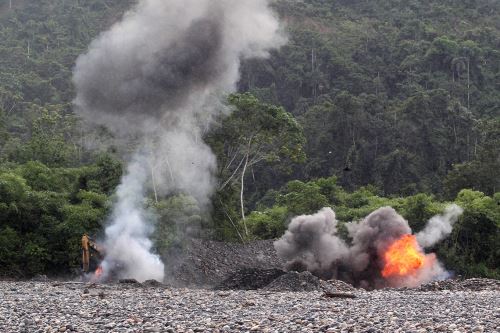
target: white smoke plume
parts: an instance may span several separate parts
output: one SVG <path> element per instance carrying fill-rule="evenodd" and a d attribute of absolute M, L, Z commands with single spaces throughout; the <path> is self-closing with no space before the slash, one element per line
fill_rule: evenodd
<path fill-rule="evenodd" d="M 119 196 L 110 225 L 106 231 L 105 247 L 113 249 L 105 259 L 113 260 L 129 246 L 123 239 L 136 239 L 138 248 L 134 250 L 134 255 L 119 259 L 129 277 L 142 279 L 159 277 L 156 273 L 144 275 L 137 267 L 141 262 L 156 268 L 156 257 L 150 251 L 150 243 L 139 241 L 138 235 L 148 236 L 149 220 L 141 213 L 144 194 L 143 187 L 150 175 L 154 180 L 155 189 L 162 195 L 180 191 L 196 198 L 201 207 L 208 207 L 215 183 L 213 175 L 216 164 L 215 157 L 202 138 L 216 117 L 226 112 L 221 101 L 227 93 L 235 92 L 241 59 L 253 57 L 266 57 L 271 49 L 280 47 L 286 42 L 277 19 L 268 6 L 268 0 L 140 0 L 134 8 L 125 14 L 122 20 L 92 42 L 87 53 L 78 58 L 74 72 L 74 79 L 77 95 L 74 102 L 77 112 L 90 122 L 105 126 L 122 138 L 134 137 L 140 141 L 138 150 L 148 150 L 150 155 L 136 154 L 126 176 L 122 180 L 121 190 L 130 189 L 137 197 Z M 137 216 L 133 221 L 120 217 Z M 123 227 L 132 222 L 135 228 Z M 126 199 L 131 205 L 123 204 Z"/>
<path fill-rule="evenodd" d="M 433 280 L 446 278 L 448 274 L 439 262 L 434 254 L 424 254 L 422 247 L 431 246 L 446 237 L 451 231 L 451 226 L 463 211 L 460 207 L 453 205 L 448 207 L 443 215 L 435 216 L 429 220 L 425 229 L 417 235 L 415 242 L 418 251 L 422 256 L 422 265 L 410 274 L 401 276 L 395 275 L 383 276 L 382 271 L 384 264 L 384 254 L 394 242 L 406 235 L 411 235 L 412 231 L 407 221 L 391 207 L 383 207 L 374 211 L 361 221 L 346 224 L 349 240 L 349 246 L 337 233 L 337 223 L 334 212 L 329 208 L 324 208 L 316 214 L 300 216 L 293 219 L 283 237 L 274 243 L 278 256 L 285 260 L 285 266 L 287 270 L 309 271 L 322 278 L 329 279 L 333 278 L 340 279 L 365 288 L 399 287 L 414 287 Z"/>
<path fill-rule="evenodd" d="M 149 235 L 153 230 L 149 225 L 144 223 L 148 216 L 147 212 L 142 209 L 144 204 L 143 200 L 145 192 L 145 184 L 147 172 L 144 168 L 143 159 L 138 155 L 128 166 L 127 172 L 117 190 L 117 203 L 113 210 L 112 217 L 113 223 L 106 230 L 106 257 L 102 264 L 104 276 L 118 267 L 123 276 L 132 277 L 140 281 L 151 279 L 162 281 L 164 277 L 164 266 L 159 257 L 151 253 L 152 243 L 149 239 Z"/>
<path fill-rule="evenodd" d="M 463 209 L 457 205 L 454 204 L 447 207 L 444 214 L 435 216 L 430 219 L 423 230 L 418 233 L 417 236 L 418 243 L 424 248 L 429 248 L 436 244 L 448 236 L 452 232 L 453 224 L 458 220 L 459 216 L 463 213 Z"/>

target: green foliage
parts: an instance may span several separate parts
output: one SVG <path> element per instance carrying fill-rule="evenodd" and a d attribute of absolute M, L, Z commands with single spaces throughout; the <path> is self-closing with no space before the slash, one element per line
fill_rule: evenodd
<path fill-rule="evenodd" d="M 438 252 L 445 260 L 445 262 L 459 273 L 468 276 L 483 276 L 500 279 L 500 273 L 498 269 L 500 264 L 500 249 L 498 245 L 500 241 L 500 193 L 496 193 L 492 198 L 481 192 L 469 190 L 462 190 L 458 195 L 456 201 L 460 206 L 464 208 L 464 213 L 454 228 L 452 235 L 439 248 Z"/>
<path fill-rule="evenodd" d="M 218 194 L 214 203 L 219 206 L 214 219 L 217 225 L 224 225 L 235 230 L 229 232 L 217 226 L 226 236 L 240 233 L 239 238 L 248 233 L 244 215 L 246 210 L 245 190 L 250 189 L 253 193 L 252 205 L 260 193 L 268 190 L 274 185 L 270 183 L 258 182 L 254 181 L 261 173 L 270 176 L 267 172 L 271 167 L 281 175 L 290 174 L 295 163 L 304 162 L 305 156 L 303 149 L 305 140 L 303 134 L 302 129 L 294 117 L 281 107 L 261 102 L 251 94 L 232 94 L 228 99 L 229 105 L 233 110 L 232 114 L 222 119 L 220 126 L 207 137 L 207 141 L 213 148 L 217 155 L 219 168 L 217 175 L 219 179 Z M 230 209 L 237 195 L 239 199 L 240 212 Z M 241 221 L 243 232 L 239 232 L 237 221 Z M 252 176 L 253 183 L 248 184 L 250 172 Z"/>
<path fill-rule="evenodd" d="M 404 2 L 400 1 L 327 1 L 311 0 L 301 1 L 279 0 L 273 5 L 287 23 L 290 42 L 268 60 L 250 61 L 244 64 L 241 86 L 244 90 L 263 92 L 262 96 L 276 104 L 282 105 L 297 118 L 303 127 L 307 142 L 305 149 L 308 159 L 295 176 L 300 179 L 337 176 L 339 184 L 350 191 L 373 183 L 386 195 L 411 195 L 423 192 L 441 195 L 444 191 L 451 200 L 460 189 L 471 186 L 489 194 L 496 192 L 486 181 L 482 171 L 487 169 L 499 178 L 498 168 L 483 168 L 481 158 L 476 152 L 489 145 L 478 120 L 487 121 L 498 116 L 500 96 L 498 86 L 500 56 L 497 45 L 500 40 L 499 20 L 500 6 L 498 2 L 478 1 L 472 6 L 467 2 L 451 1 Z M 443 186 L 443 180 L 454 164 L 457 169 Z M 467 184 L 459 179 L 465 175 Z"/>
<path fill-rule="evenodd" d="M 286 187 L 286 194 L 278 198 L 278 204 L 281 205 L 286 206 L 290 213 L 294 215 L 310 214 L 328 205 L 328 198 L 322 194 L 321 195 L 320 186 L 313 183 L 304 183 L 297 180 L 288 183 Z"/>
<path fill-rule="evenodd" d="M 0 251 L 0 275 L 30 276 L 41 273 L 56 273 L 67 272 L 80 266 L 80 240 L 83 233 L 98 234 L 102 229 L 109 207 L 107 195 L 77 188 L 80 174 L 85 173 L 87 168 L 77 169 L 50 168 L 39 162 L 30 162 L 11 168 L 0 169 Z"/>
<path fill-rule="evenodd" d="M 444 205 L 438 202 L 436 202 L 434 197 L 427 194 L 421 193 L 414 196 L 407 197 L 402 204 L 400 211 L 404 217 L 408 220 L 411 227 L 414 232 L 418 232 L 424 228 L 426 223 L 431 217 L 440 213 L 443 211 Z"/>
<path fill-rule="evenodd" d="M 453 170 L 448 173 L 444 182 L 447 196 L 451 198 L 457 194 L 462 188 L 470 188 L 480 190 L 490 195 L 496 192 L 500 189 L 500 178 L 498 175 L 500 168 L 500 132 L 500 117 L 484 122 L 480 126 L 484 144 L 476 151 L 474 160 L 460 164 L 454 166 Z"/>
<path fill-rule="evenodd" d="M 289 215 L 288 209 L 286 207 L 277 206 L 267 209 L 263 211 L 255 211 L 250 214 L 247 219 L 247 222 L 250 233 L 257 238 L 264 239 L 270 239 L 279 238 L 285 232 Z"/>
<path fill-rule="evenodd" d="M 153 238 L 157 252 L 164 255 L 168 249 L 174 245 L 178 245 L 187 237 L 194 237 L 198 235 L 201 229 L 201 212 L 195 199 L 191 197 L 183 195 L 175 195 L 152 204 L 152 208 L 154 209 L 156 216 L 155 232 Z"/>

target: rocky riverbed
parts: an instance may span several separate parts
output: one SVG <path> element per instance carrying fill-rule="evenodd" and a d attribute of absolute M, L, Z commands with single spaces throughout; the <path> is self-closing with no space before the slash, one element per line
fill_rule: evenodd
<path fill-rule="evenodd" d="M 483 283 L 481 290 L 462 289 L 458 290 L 389 290 L 367 291 L 356 289 L 349 292 L 354 298 L 326 294 L 322 291 L 300 292 L 279 292 L 264 290 L 222 290 L 174 289 L 156 285 L 145 286 L 130 284 L 95 285 L 49 281 L 45 282 L 0 282 L 0 332 L 241 332 L 464 332 L 500 332 L 500 292 L 496 283 Z"/>

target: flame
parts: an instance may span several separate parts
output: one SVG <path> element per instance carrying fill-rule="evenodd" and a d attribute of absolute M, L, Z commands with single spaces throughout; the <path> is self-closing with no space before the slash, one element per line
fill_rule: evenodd
<path fill-rule="evenodd" d="M 98 277 L 102 276 L 103 272 L 103 270 L 102 266 L 100 266 L 96 269 L 95 273 L 94 273 L 97 278 L 100 278 Z"/>
<path fill-rule="evenodd" d="M 418 244 L 415 235 L 404 235 L 399 239 L 392 243 L 383 255 L 384 262 L 384 266 L 381 273 L 384 278 L 398 276 L 404 276 L 411 275 L 424 266 L 425 260 L 426 259 L 425 255 Z"/>
<path fill-rule="evenodd" d="M 91 281 L 94 282 L 100 281 L 102 276 L 104 272 L 102 266 L 99 266 L 95 271 L 92 277 Z"/>

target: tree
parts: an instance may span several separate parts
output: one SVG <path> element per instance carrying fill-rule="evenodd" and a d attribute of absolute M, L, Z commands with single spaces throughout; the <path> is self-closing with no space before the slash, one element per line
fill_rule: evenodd
<path fill-rule="evenodd" d="M 500 190 L 500 152 L 498 148 L 500 145 L 500 118 L 490 120 L 480 123 L 479 130 L 481 134 L 480 138 L 480 142 L 476 149 L 476 157 L 471 161 L 454 165 L 453 169 L 448 173 L 444 181 L 445 190 L 448 197 L 453 197 L 462 189 L 467 188 L 481 191 L 487 194 L 492 195 Z"/>
<path fill-rule="evenodd" d="M 249 235 L 246 223 L 244 190 L 245 192 L 245 180 L 250 170 L 260 163 L 266 162 L 270 165 L 274 165 L 284 170 L 290 167 L 290 163 L 303 161 L 305 156 L 303 151 L 304 137 L 300 126 L 291 114 L 287 113 L 283 108 L 259 102 L 256 98 L 249 94 L 236 94 L 229 97 L 229 105 L 234 109 L 231 115 L 223 120 L 221 126 L 209 139 L 219 156 L 219 191 L 238 182 L 240 195 L 240 213 L 245 235 Z"/>

